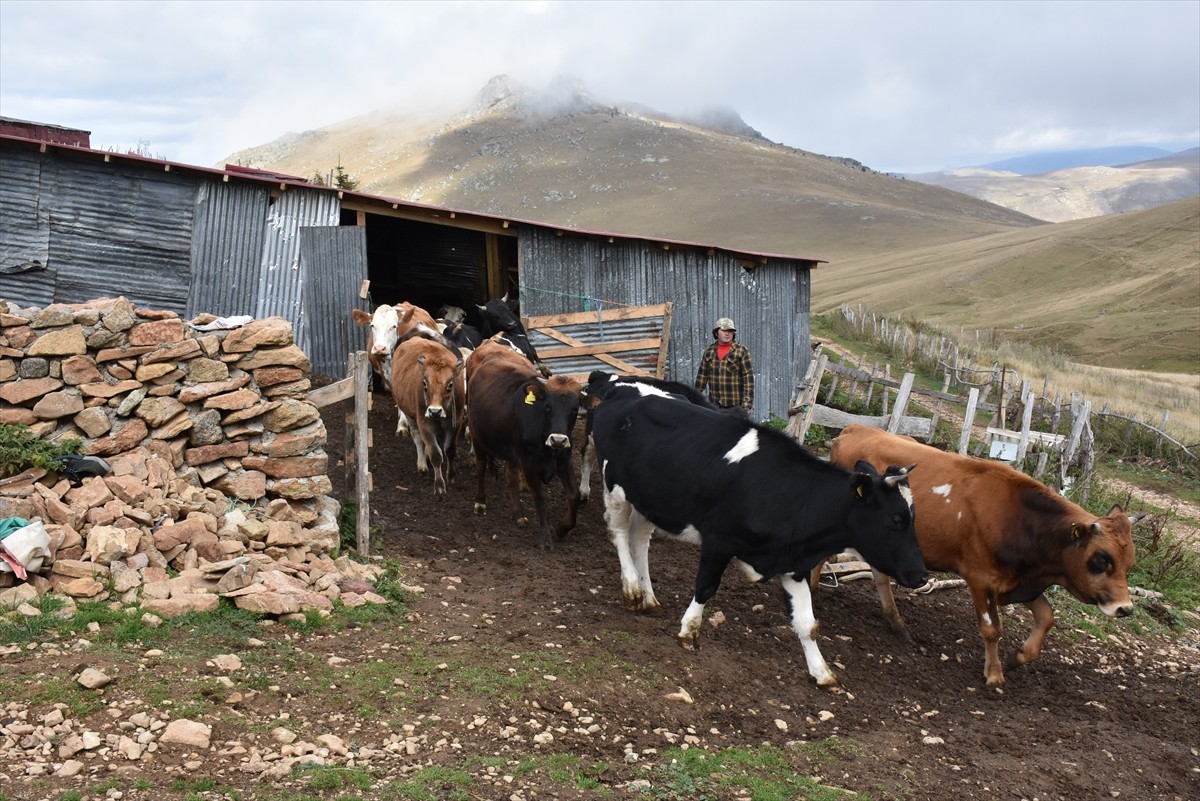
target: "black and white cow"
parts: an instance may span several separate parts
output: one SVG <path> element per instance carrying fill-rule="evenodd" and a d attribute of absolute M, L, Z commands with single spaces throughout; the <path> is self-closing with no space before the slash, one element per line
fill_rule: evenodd
<path fill-rule="evenodd" d="M 697 645 L 704 605 L 715 595 L 725 568 L 734 560 L 755 582 L 779 576 L 789 602 L 792 625 L 801 641 L 809 672 L 821 687 L 838 681 L 819 651 L 807 576 L 820 559 L 853 547 L 871 564 L 909 588 L 922 585 L 926 571 L 916 536 L 907 473 L 913 469 L 890 467 L 882 476 L 867 462 L 860 462 L 852 472 L 823 461 L 783 433 L 749 421 L 673 399 L 641 395 L 632 389 L 614 388 L 596 408 L 593 433 L 600 456 L 605 489 L 605 518 L 621 563 L 622 589 L 627 607 L 638 611 L 658 608 L 648 569 L 648 545 L 654 529 L 701 546 L 694 598 L 682 618 L 679 640 L 688 649 Z"/>
<path fill-rule="evenodd" d="M 721 409 L 692 385 L 644 376 L 634 376 L 620 375 L 601 370 L 590 372 L 585 389 L 585 406 L 588 410 L 585 426 L 585 433 L 580 446 L 581 454 L 580 500 L 585 503 L 590 497 L 590 479 L 598 455 L 592 435 L 593 417 L 590 411 L 597 405 L 616 387 L 628 387 L 633 391 L 643 395 L 654 395 L 677 399 L 714 410 Z"/>
<path fill-rule="evenodd" d="M 480 329 L 481 336 L 486 339 L 498 333 L 503 333 L 505 338 L 517 346 L 544 375 L 548 375 L 548 371 L 542 363 L 534 347 L 529 340 L 526 330 L 505 296 L 501 298 L 489 300 L 485 305 L 476 305 L 482 318 Z"/>

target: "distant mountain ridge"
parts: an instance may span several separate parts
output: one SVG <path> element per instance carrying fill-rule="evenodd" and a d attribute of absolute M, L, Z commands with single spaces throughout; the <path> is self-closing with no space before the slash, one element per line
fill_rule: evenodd
<path fill-rule="evenodd" d="M 977 166 L 986 169 L 1023 175 L 1034 175 L 1081 167 L 1107 166 L 1112 167 L 1124 166 L 1174 155 L 1173 151 L 1155 147 L 1139 146 L 1127 146 L 1033 153 L 996 161 Z"/>
<path fill-rule="evenodd" d="M 642 106 L 601 102 L 571 78 L 537 92 L 501 76 L 492 80 L 462 114 L 443 120 L 417 120 L 401 109 L 386 109 L 309 132 L 294 133 L 230 156 L 229 161 L 304 177 L 342 165 L 365 193 L 555 225 L 825 260 L 811 275 L 814 313 L 842 302 L 863 302 L 907 317 L 986 328 L 1065 351 L 1084 363 L 1197 372 L 1200 329 L 1200 241 L 1200 201 L 1194 188 L 1196 150 L 1125 167 L 1086 167 L 1035 177 L 978 168 L 962 170 L 957 181 L 1030 181 L 1030 193 L 1057 180 L 1060 203 L 1077 213 L 1087 205 L 1091 219 L 1055 224 L 949 188 L 877 172 L 849 157 L 826 156 L 769 141 L 727 109 L 693 116 L 665 114 Z M 1094 216 L 1096 200 L 1145 192 L 1153 208 L 1133 214 Z M 1158 206 L 1160 187 L 1180 181 L 1189 200 Z"/>
<path fill-rule="evenodd" d="M 850 158 L 825 156 L 769 141 L 726 108 L 690 115 L 662 113 L 633 103 L 615 104 L 597 100 L 576 79 L 564 78 L 537 92 L 502 75 L 490 80 L 464 112 L 444 120 L 419 120 L 391 108 L 315 130 L 291 135 L 231 155 L 226 161 L 301 176 L 323 174 L 340 162 L 363 191 L 418 202 L 573 227 L 705 243 L 832 261 L 881 249 L 944 242 L 1040 224 L 1024 215 L 942 189 L 876 172 Z"/>
<path fill-rule="evenodd" d="M 1147 209 L 1200 195 L 1200 148 L 1165 154 L 1148 160 L 1128 162 L 1121 161 L 1155 149 L 1149 148 L 1111 148 L 1106 150 L 1037 155 L 997 162 L 987 165 L 905 176 L 913 180 L 950 189 L 1022 212 L 1038 219 L 1057 222 Z M 1039 164 L 1087 161 L 1089 156 L 1096 159 L 1093 163 L 1037 174 L 1023 173 Z M 1116 167 L 1099 163 L 1118 161 Z"/>

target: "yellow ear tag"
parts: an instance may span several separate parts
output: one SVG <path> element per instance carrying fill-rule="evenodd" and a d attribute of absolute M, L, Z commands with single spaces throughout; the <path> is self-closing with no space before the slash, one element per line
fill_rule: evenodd
<path fill-rule="evenodd" d="M 528 405 L 533 405 L 536 401 L 536 396 L 532 388 L 527 390 L 527 394 L 523 402 Z"/>
<path fill-rule="evenodd" d="M 858 485 L 856 488 L 857 495 L 861 498 L 864 497 L 864 490 L 862 486 Z"/>

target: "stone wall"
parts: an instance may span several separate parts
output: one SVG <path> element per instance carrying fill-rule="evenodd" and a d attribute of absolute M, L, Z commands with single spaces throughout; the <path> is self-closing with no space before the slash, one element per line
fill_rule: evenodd
<path fill-rule="evenodd" d="M 362 580 L 365 571 L 348 560 L 331 558 L 338 545 L 338 502 L 329 496 L 325 429 L 318 410 L 305 399 L 310 386 L 308 357 L 294 344 L 290 323 L 278 317 L 239 324 L 207 315 L 185 322 L 170 312 L 137 308 L 123 297 L 26 310 L 0 300 L 0 424 L 20 424 L 49 441 L 78 437 L 81 453 L 103 456 L 113 471 L 72 488 L 64 475 L 35 470 L 0 481 L 0 517 L 41 518 L 51 535 L 52 558 L 23 584 L 10 573 L 0 574 L 0 592 L 11 606 L 47 590 L 90 600 L 113 597 L 167 614 L 215 606 L 218 594 L 231 596 L 239 606 L 280 614 L 330 606 L 349 577 Z"/>

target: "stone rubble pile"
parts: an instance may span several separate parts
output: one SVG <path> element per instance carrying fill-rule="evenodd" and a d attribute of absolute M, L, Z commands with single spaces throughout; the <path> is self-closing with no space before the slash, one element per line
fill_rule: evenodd
<path fill-rule="evenodd" d="M 76 488 L 62 474 L 34 469 L 0 480 L 0 516 L 41 520 L 51 538 L 49 558 L 24 583 L 10 572 L 0 574 L 0 609 L 16 607 L 50 591 L 75 599 L 139 603 L 151 614 L 167 616 L 214 608 L 223 595 L 240 607 L 275 616 L 328 608 L 349 588 L 352 602 L 384 600 L 369 590 L 380 569 L 332 557 L 339 545 L 338 502 L 329 496 L 325 429 L 317 408 L 308 401 L 310 361 L 294 343 L 290 322 L 277 317 L 238 323 L 202 315 L 186 323 L 172 312 L 140 309 L 121 297 L 30 310 L 0 300 L 0 423 L 24 426 L 46 440 L 80 439 L 80 453 L 104 457 L 112 467 L 108 475 L 85 478 Z"/>

